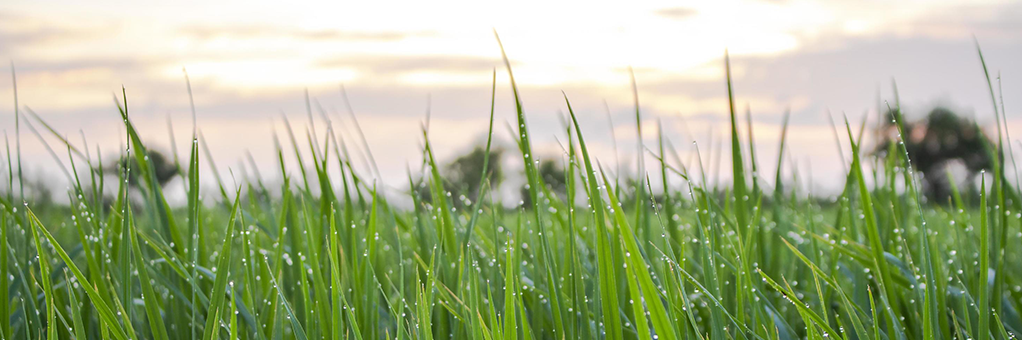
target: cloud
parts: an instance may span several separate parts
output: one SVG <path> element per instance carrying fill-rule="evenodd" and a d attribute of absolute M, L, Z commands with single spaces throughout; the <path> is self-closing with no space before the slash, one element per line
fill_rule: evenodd
<path fill-rule="evenodd" d="M 219 26 L 203 25 L 190 25 L 179 29 L 179 33 L 192 38 L 206 40 L 218 38 L 243 39 L 280 38 L 293 38 L 316 41 L 367 41 L 392 42 L 414 37 L 427 36 L 432 34 L 428 32 L 385 32 L 328 30 L 310 30 L 288 27 L 265 25 L 223 25 Z"/>
<path fill-rule="evenodd" d="M 87 36 L 88 32 L 52 25 L 45 25 L 38 21 L 28 17 L 8 12 L 0 12 L 0 55 L 7 55 L 25 46 L 30 46 L 47 45 L 64 41 L 81 38 Z"/>
<path fill-rule="evenodd" d="M 897 79 L 903 102 L 930 102 L 934 97 L 949 96 L 958 101 L 989 109 L 989 97 L 974 45 L 969 39 L 938 39 L 925 37 L 903 38 L 884 38 L 832 37 L 835 47 L 817 50 L 809 48 L 771 57 L 744 56 L 732 59 L 736 98 L 740 107 L 747 98 L 766 97 L 780 103 L 808 98 L 800 113 L 805 113 L 801 118 L 818 123 L 824 122 L 822 113 L 829 109 L 836 114 L 846 112 L 852 116 L 876 107 L 877 92 L 882 90 L 883 99 L 891 100 L 891 81 Z M 664 79 L 657 82 L 643 84 L 640 77 L 640 88 L 655 95 L 677 95 L 701 100 L 726 95 L 722 73 L 717 80 Z M 1022 78 L 1022 68 L 1011 60 L 1022 54 L 1022 43 L 991 43 L 983 46 L 990 68 Z M 758 112 L 757 107 L 753 103 L 752 112 Z"/>
<path fill-rule="evenodd" d="M 961 4 L 947 8 L 943 8 L 930 12 L 919 18 L 895 26 L 895 31 L 910 32 L 936 38 L 949 38 L 958 39 L 969 38 L 974 35 L 983 40 L 1017 41 L 1022 30 L 1022 3 L 1014 2 L 994 6 L 970 4 Z"/>
<path fill-rule="evenodd" d="M 110 35 L 118 30 L 118 25 L 110 21 L 92 21 L 85 19 L 78 22 L 70 22 L 38 15 L 32 15 L 0 10 L 0 53 L 9 53 L 26 50 L 37 49 L 41 47 L 59 47 L 66 43 L 73 43 L 85 40 L 91 40 L 97 37 Z"/>
<path fill-rule="evenodd" d="M 124 57 L 120 58 L 104 58 L 89 57 L 85 58 L 65 59 L 59 61 L 47 60 L 16 60 L 17 72 L 26 74 L 36 72 L 65 72 L 86 69 L 96 69 L 98 68 L 116 70 L 127 70 L 138 71 L 147 67 L 154 60 Z"/>
<path fill-rule="evenodd" d="M 495 67 L 503 65 L 499 58 L 492 58 L 461 56 L 407 56 L 385 55 L 353 55 L 351 56 L 341 56 L 323 59 L 316 62 L 314 66 L 324 68 L 355 68 L 362 72 L 380 75 L 389 75 L 419 71 L 427 71 L 461 73 L 476 72 L 486 73 Z"/>
<path fill-rule="evenodd" d="M 130 91 L 138 87 L 144 87 L 148 89 L 155 89 L 165 84 L 168 80 L 153 77 L 149 70 L 149 61 L 143 59 L 121 58 L 108 59 L 89 57 L 57 61 L 23 58 L 15 59 L 13 64 L 17 77 L 19 102 L 44 111 L 60 111 L 109 105 L 112 92 L 118 92 L 123 84 Z M 154 91 L 145 95 L 145 101 L 152 101 L 165 102 L 159 98 L 162 93 Z M 13 91 L 11 82 L 0 82 L 0 93 L 9 93 Z M 3 116 L 9 112 L 0 112 Z M 141 95 L 136 99 L 144 99 Z"/>
<path fill-rule="evenodd" d="M 655 14 L 669 19 L 678 20 L 686 19 L 695 16 L 699 12 L 696 10 L 691 8 L 679 7 L 670 7 L 672 8 L 667 8 L 656 10 Z"/>

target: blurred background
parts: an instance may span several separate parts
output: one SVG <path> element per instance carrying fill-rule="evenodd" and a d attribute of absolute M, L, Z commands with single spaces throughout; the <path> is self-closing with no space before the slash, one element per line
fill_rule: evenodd
<path fill-rule="evenodd" d="M 26 124 L 32 124 L 66 164 L 68 159 L 61 142 L 34 120 L 33 112 L 73 143 L 112 163 L 124 151 L 124 131 L 113 98 L 125 88 L 131 117 L 151 147 L 169 156 L 187 154 L 193 123 L 185 70 L 190 80 L 198 126 L 222 177 L 277 179 L 274 134 L 289 148 L 285 118 L 302 141 L 307 130 L 323 136 L 330 125 L 354 151 L 370 150 L 383 183 L 396 192 L 404 189 L 408 172 L 417 178 L 421 170 L 422 127 L 429 116 L 430 137 L 437 155 L 452 175 L 471 166 L 471 151 L 486 139 L 492 77 L 496 68 L 496 142 L 508 153 L 516 153 L 506 126 L 514 121 L 514 103 L 493 30 L 499 33 L 512 64 L 540 159 L 562 163 L 564 91 L 571 99 L 593 156 L 625 176 L 635 176 L 637 140 L 632 72 L 637 90 L 644 144 L 655 146 L 658 122 L 684 162 L 692 160 L 697 145 L 711 181 L 729 182 L 728 108 L 723 55 L 730 52 L 737 109 L 751 114 L 760 168 L 774 169 L 784 113 L 791 112 L 784 172 L 798 171 L 806 182 L 798 184 L 820 195 L 835 194 L 844 183 L 844 161 L 850 154 L 845 134 L 832 132 L 831 119 L 841 128 L 845 116 L 857 127 L 866 118 L 870 147 L 883 144 L 883 120 L 898 93 L 905 120 L 923 122 L 937 107 L 978 124 L 989 133 L 996 131 L 994 107 L 975 43 L 980 43 L 995 91 L 1003 98 L 1008 128 L 1022 137 L 1022 122 L 1014 112 L 1022 103 L 1022 3 L 1015 1 L 750 1 L 651 1 L 621 3 L 524 1 L 506 2 L 340 2 L 182 1 L 164 4 L 112 1 L 102 3 L 66 1 L 0 3 L 0 58 L 8 72 L 0 80 L 0 127 L 14 153 L 18 133 L 26 178 L 63 194 L 67 179 L 45 146 Z M 518 201 L 520 157 L 503 157 L 505 185 L 500 189 L 504 199 Z M 22 114 L 16 129 L 15 107 Z M 356 118 L 368 145 L 360 139 Z M 367 175 L 377 171 L 362 163 Z"/>

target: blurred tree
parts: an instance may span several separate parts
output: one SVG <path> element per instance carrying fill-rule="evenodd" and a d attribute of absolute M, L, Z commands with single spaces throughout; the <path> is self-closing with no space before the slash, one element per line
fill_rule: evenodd
<path fill-rule="evenodd" d="M 153 166 L 155 173 L 156 180 L 161 187 L 166 185 L 176 176 L 181 174 L 180 169 L 162 153 L 158 151 L 150 149 L 148 152 L 149 159 Z M 116 165 L 119 168 L 111 169 L 107 169 L 113 171 L 113 173 L 122 170 L 131 162 L 131 171 L 129 175 L 129 185 L 136 187 L 139 185 L 140 168 L 134 155 L 121 156 L 121 158 Z"/>
<path fill-rule="evenodd" d="M 540 163 L 537 171 L 542 181 L 552 193 L 556 195 L 562 200 L 567 199 L 567 185 L 565 175 L 565 170 L 559 161 L 544 159 Z M 520 195 L 525 207 L 531 207 L 532 203 L 528 188 L 523 185 L 520 189 Z"/>
<path fill-rule="evenodd" d="M 483 162 L 488 158 L 488 184 L 491 190 L 499 185 L 503 178 L 502 166 L 500 161 L 504 150 L 497 148 L 492 150 L 487 154 L 485 148 L 477 145 L 473 150 L 466 154 L 460 156 L 444 166 L 441 172 L 443 177 L 444 188 L 458 198 L 451 201 L 458 207 L 463 207 L 468 200 L 476 199 L 481 189 L 480 185 L 483 174 Z M 422 201 L 428 203 L 433 201 L 425 177 L 416 187 L 419 196 Z"/>
<path fill-rule="evenodd" d="M 472 151 L 453 160 L 444 167 L 444 176 L 449 186 L 448 189 L 456 194 L 463 195 L 470 198 L 474 198 L 479 195 L 481 181 L 483 174 L 483 163 L 488 158 L 488 179 L 490 187 L 494 187 L 498 186 L 503 177 L 500 161 L 503 151 L 502 149 L 493 149 L 487 154 L 485 148 L 477 145 Z"/>
<path fill-rule="evenodd" d="M 893 147 L 898 140 L 898 130 L 893 118 L 898 117 L 904 124 L 904 136 L 905 148 L 915 171 L 923 175 L 923 192 L 930 199 L 937 202 L 946 202 L 951 194 L 951 179 L 948 172 L 956 165 L 965 169 L 964 183 L 972 183 L 976 175 L 982 170 L 990 170 L 994 164 L 991 153 L 986 149 L 986 143 L 993 143 L 974 121 L 959 116 L 947 108 L 937 106 L 925 118 L 912 122 L 905 121 L 901 112 L 897 109 L 888 111 L 886 120 L 880 131 L 879 140 L 874 153 L 882 158 L 892 151 L 897 152 Z"/>

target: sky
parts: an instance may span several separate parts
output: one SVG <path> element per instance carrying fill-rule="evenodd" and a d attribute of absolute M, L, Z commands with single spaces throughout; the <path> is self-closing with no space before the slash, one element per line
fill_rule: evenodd
<path fill-rule="evenodd" d="M 1001 86 L 1010 129 L 1021 132 L 1022 120 L 1013 112 L 1022 95 L 1022 3 L 1015 1 L 874 1 L 726 0 L 722 1 L 631 1 L 627 2 L 551 1 L 373 1 L 351 2 L 186 1 L 169 3 L 45 1 L 6 1 L 0 4 L 0 57 L 16 75 L 19 111 L 32 110 L 73 142 L 109 160 L 118 157 L 125 134 L 112 95 L 126 91 L 131 118 L 151 148 L 186 154 L 193 125 L 185 73 L 190 81 L 198 125 L 222 176 L 257 176 L 276 179 L 274 134 L 286 142 L 285 116 L 301 139 L 310 128 L 322 137 L 331 125 L 354 150 L 362 147 L 351 113 L 357 118 L 386 187 L 400 191 L 409 170 L 416 176 L 421 162 L 422 127 L 429 111 L 430 139 L 441 161 L 449 160 L 485 141 L 494 75 L 496 70 L 496 137 L 510 150 L 508 124 L 514 121 L 514 103 L 494 31 L 499 34 L 511 62 L 540 159 L 562 158 L 564 94 L 570 99 L 592 152 L 604 163 L 634 170 L 637 140 L 631 73 L 636 83 L 645 144 L 654 146 L 658 124 L 686 161 L 697 147 L 708 167 L 728 169 L 718 150 L 727 150 L 728 110 L 724 55 L 729 52 L 737 107 L 751 112 L 757 151 L 761 169 L 775 169 L 783 112 L 792 112 L 784 172 L 798 171 L 813 191 L 832 192 L 843 184 L 843 160 L 849 156 L 846 137 L 841 152 L 828 121 L 875 122 L 878 107 L 893 101 L 894 82 L 908 116 L 921 116 L 936 105 L 949 106 L 989 127 L 993 125 L 993 105 L 975 44 L 980 44 L 995 87 Z M 25 172 L 52 184 L 67 182 L 43 143 L 23 125 L 20 135 Z M 0 129 L 15 143 L 14 85 L 10 79 L 0 82 Z M 306 111 L 306 92 L 315 111 L 312 129 Z M 59 146 L 57 138 L 43 134 L 50 147 Z"/>

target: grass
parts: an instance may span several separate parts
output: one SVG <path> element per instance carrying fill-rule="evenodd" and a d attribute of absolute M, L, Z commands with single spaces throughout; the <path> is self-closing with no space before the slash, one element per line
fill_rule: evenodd
<path fill-rule="evenodd" d="M 530 205 L 509 209 L 494 198 L 484 175 L 478 196 L 458 205 L 443 184 L 426 125 L 422 128 L 425 179 L 408 178 L 413 209 L 396 208 L 378 189 L 376 164 L 365 164 L 363 172 L 330 126 L 323 135 L 307 133 L 303 142 L 288 128 L 289 146 L 275 144 L 281 183 L 273 191 L 260 179 L 231 186 L 219 177 L 200 185 L 199 167 L 213 165 L 195 128 L 187 164 L 179 164 L 186 176 L 187 206 L 173 207 L 167 203 L 142 139 L 133 126 L 125 91 L 118 104 L 127 135 L 125 155 L 136 160 L 117 170 L 117 182 L 105 182 L 104 166 L 33 114 L 18 123 L 14 156 L 7 144 L 7 188 L 20 184 L 20 124 L 40 124 L 63 142 L 66 156 L 55 158 L 70 165 L 69 207 L 36 206 L 12 190 L 0 196 L 0 269 L 0 339 L 110 338 L 115 339 L 227 338 L 258 339 L 827 339 L 1010 339 L 1022 332 L 1022 293 L 1021 202 L 1007 180 L 1003 163 L 982 178 L 979 207 L 973 207 L 956 190 L 949 206 L 924 203 L 904 146 L 895 146 L 887 159 L 876 161 L 862 151 L 862 130 L 844 122 L 851 155 L 845 188 L 827 207 L 799 188 L 799 173 L 785 176 L 780 161 L 772 173 L 777 186 L 765 193 L 752 138 L 751 114 L 746 113 L 746 132 L 743 136 L 727 58 L 732 186 L 708 186 L 702 162 L 683 164 L 661 128 L 654 151 L 641 144 L 635 155 L 641 176 L 630 182 L 609 175 L 591 153 L 567 93 L 564 131 L 567 197 L 556 196 L 539 176 L 524 108 L 505 55 L 516 111 L 515 141 L 523 161 Z M 217 188 L 216 203 L 198 196 L 203 185 Z M 641 156 L 647 152 L 659 161 L 658 169 L 646 169 Z M 494 109 L 491 103 L 487 151 L 492 146 Z M 786 116 L 777 159 L 785 158 Z M 116 185 L 116 198 L 104 200 L 105 186 Z M 636 133 L 643 133 L 636 89 Z M 661 177 L 658 197 L 649 176 Z M 142 179 L 137 187 L 129 184 L 129 172 Z M 298 169 L 285 165 L 291 156 L 297 159 Z M 999 141 L 988 150 L 1001 153 Z"/>

